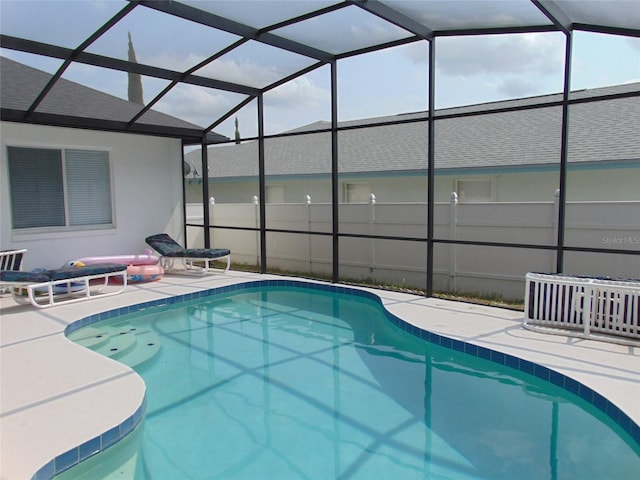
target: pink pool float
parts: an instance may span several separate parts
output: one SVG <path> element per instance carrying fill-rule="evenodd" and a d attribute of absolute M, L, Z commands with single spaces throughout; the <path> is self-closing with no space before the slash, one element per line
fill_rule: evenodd
<path fill-rule="evenodd" d="M 138 283 L 155 281 L 161 279 L 164 273 L 163 268 L 158 264 L 154 265 L 127 265 L 127 283 Z"/>
<path fill-rule="evenodd" d="M 153 255 L 151 250 L 146 250 L 141 254 L 129 254 L 121 255 L 99 256 L 84 257 L 71 262 L 81 262 L 87 265 L 103 263 L 115 263 L 129 265 L 156 265 L 159 261 L 159 256 Z"/>
<path fill-rule="evenodd" d="M 82 265 L 88 265 L 106 263 L 114 263 L 127 265 L 127 283 L 138 283 L 155 281 L 161 279 L 164 273 L 163 269 L 159 263 L 159 257 L 152 254 L 152 250 L 146 250 L 141 254 L 131 254 L 85 257 L 67 262 L 67 265 L 72 266 L 77 264 Z"/>

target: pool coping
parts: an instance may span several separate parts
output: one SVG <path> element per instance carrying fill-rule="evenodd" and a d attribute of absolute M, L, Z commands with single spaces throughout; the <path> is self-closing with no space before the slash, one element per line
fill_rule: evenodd
<path fill-rule="evenodd" d="M 640 443 L 639 412 L 608 398 L 597 383 L 581 380 L 575 371 L 564 371 L 552 362 L 550 366 L 514 354 L 492 345 L 488 347 L 478 340 L 478 333 L 486 339 L 489 332 L 481 333 L 476 327 L 470 338 L 461 337 L 459 332 L 446 330 L 446 322 L 437 321 L 431 325 L 422 318 L 425 312 L 449 311 L 446 316 L 453 314 L 456 324 L 465 316 L 470 318 L 488 316 L 499 322 L 506 322 L 509 328 L 516 326 L 525 333 L 522 323 L 523 313 L 489 307 L 418 297 L 414 295 L 300 279 L 253 274 L 243 275 L 237 273 L 233 275 L 217 275 L 210 279 L 189 280 L 183 281 L 174 277 L 167 283 L 184 287 L 190 285 L 188 293 L 154 295 L 150 300 L 131 303 L 132 296 L 128 295 L 129 300 L 109 309 L 87 315 L 77 314 L 68 319 L 56 334 L 66 335 L 78 328 L 115 316 L 157 306 L 178 303 L 259 285 L 301 285 L 373 298 L 384 306 L 388 317 L 392 322 L 412 334 L 436 344 L 515 368 L 543 379 L 568 390 L 594 405 L 615 421 L 633 438 Z M 90 438 L 55 455 L 29 476 L 38 480 L 51 478 L 97 453 L 110 447 L 129 434 L 143 417 L 146 400 L 145 395 L 137 398 L 133 413 L 124 416 L 120 422 L 103 432 L 97 432 Z M 632 373 L 634 367 L 640 367 L 640 348 L 627 347 L 630 363 Z M 630 393 L 640 393 L 640 374 L 631 375 Z M 559 342 L 547 335 L 528 332 L 525 337 L 533 336 L 537 342 L 542 337 L 549 344 L 557 346 Z M 609 351 L 617 358 L 621 354 L 619 346 L 613 348 L 609 345 L 604 350 Z M 5 423 L 12 416 L 2 408 L 0 422 Z M 568 348 L 577 343 L 600 343 L 591 341 L 571 339 Z M 150 290 L 166 290 L 159 287 L 162 283 L 148 284 Z M 136 288 L 139 294 L 146 292 L 145 285 Z M 422 314 L 417 316 L 409 311 L 417 309 Z M 593 351 L 603 350 L 602 346 L 592 346 Z M 6 348 L 3 331 L 2 349 Z M 38 313 L 26 309 L 23 313 Z M 5 451 L 1 457 L 5 465 Z M 85 313 L 88 309 L 75 309 Z M 16 347 L 14 342 L 8 345 Z M 88 305 L 96 301 L 82 304 Z"/>

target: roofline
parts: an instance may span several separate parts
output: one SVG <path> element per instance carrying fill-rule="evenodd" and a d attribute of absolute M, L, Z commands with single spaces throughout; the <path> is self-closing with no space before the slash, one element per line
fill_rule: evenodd
<path fill-rule="evenodd" d="M 558 160 L 552 162 L 537 164 L 509 165 L 476 166 L 445 168 L 440 167 L 436 168 L 435 176 L 468 175 L 489 175 L 509 173 L 546 172 L 557 172 L 559 168 Z M 627 159 L 605 160 L 578 162 L 569 162 L 568 170 L 590 170 L 640 168 L 640 158 L 635 159 Z M 374 178 L 407 177 L 419 176 L 426 177 L 428 169 L 403 170 L 388 170 L 353 172 L 338 172 L 342 178 Z M 331 178 L 331 172 L 326 173 L 286 174 L 269 175 L 269 181 L 284 181 L 326 179 Z M 209 182 L 215 184 L 254 181 L 258 178 L 257 174 L 243 176 L 231 176 L 227 177 L 213 176 L 209 177 Z M 198 177 L 193 180 L 202 180 L 202 177 Z"/>
<path fill-rule="evenodd" d="M 80 129 L 105 131 L 129 134 L 136 134 L 165 137 L 180 139 L 187 144 L 201 144 L 203 134 L 201 130 L 184 128 L 172 126 L 166 126 L 137 123 L 130 125 L 125 121 L 116 121 L 37 112 L 32 113 L 27 120 L 24 116 L 24 111 L 20 110 L 0 108 L 0 120 L 8 122 Z M 227 137 L 215 133 L 218 142 L 226 141 Z"/>
<path fill-rule="evenodd" d="M 434 112 L 434 121 L 456 118 L 530 110 L 562 106 L 561 92 L 538 95 L 455 106 L 438 108 Z M 428 111 L 421 111 L 406 112 L 359 119 L 338 121 L 337 129 L 342 130 L 348 130 L 423 122 L 428 121 Z M 274 134 L 264 135 L 265 139 L 289 137 L 331 132 L 331 122 L 327 120 L 318 120 L 311 123 L 296 127 L 291 130 Z M 636 97 L 640 97 L 640 87 L 639 89 L 602 95 L 593 95 L 582 98 L 569 98 L 568 105 Z M 602 87 L 588 88 L 569 91 L 572 95 L 577 93 L 592 92 L 618 87 L 624 84 Z M 248 143 L 258 140 L 258 137 L 247 137 L 242 139 L 242 143 Z M 306 130 L 305 127 L 322 123 L 322 127 Z M 547 101 L 538 102 L 534 100 L 544 98 L 548 97 Z M 236 143 L 232 139 L 218 143 Z M 640 86 L 640 82 L 630 82 L 629 85 L 636 85 Z M 532 101 L 521 105 L 513 105 L 514 103 Z M 401 118 L 413 116 L 415 118 Z"/>

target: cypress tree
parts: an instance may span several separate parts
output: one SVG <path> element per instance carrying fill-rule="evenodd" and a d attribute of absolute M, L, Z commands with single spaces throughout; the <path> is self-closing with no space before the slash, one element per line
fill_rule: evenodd
<path fill-rule="evenodd" d="M 128 97 L 129 101 L 144 106 L 143 91 L 141 78 L 140 74 L 128 72 Z M 129 62 L 137 63 L 137 61 L 131 35 L 129 31 L 128 36 L 129 41 L 128 46 L 128 58 Z"/>

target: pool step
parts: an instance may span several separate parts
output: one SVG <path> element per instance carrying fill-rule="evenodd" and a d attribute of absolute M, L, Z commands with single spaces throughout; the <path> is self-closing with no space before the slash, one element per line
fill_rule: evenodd
<path fill-rule="evenodd" d="M 108 332 L 104 329 L 91 326 L 89 327 L 85 327 L 70 334 L 68 338 L 74 341 L 74 342 L 91 349 L 97 348 L 104 344 L 109 342 L 110 336 Z"/>
<path fill-rule="evenodd" d="M 160 336 L 149 330 L 139 329 L 129 324 L 121 323 L 115 325 L 100 327 L 87 327 L 76 331 L 69 335 L 69 339 L 81 345 L 91 349 L 101 354 L 114 359 L 131 367 L 138 365 L 148 360 L 157 354 L 161 346 Z"/>
<path fill-rule="evenodd" d="M 135 333 L 121 328 L 110 329 L 110 328 L 106 330 L 109 332 L 109 341 L 93 349 L 97 352 L 123 362 L 124 363 L 123 357 L 130 351 L 136 347 L 137 341 Z"/>

